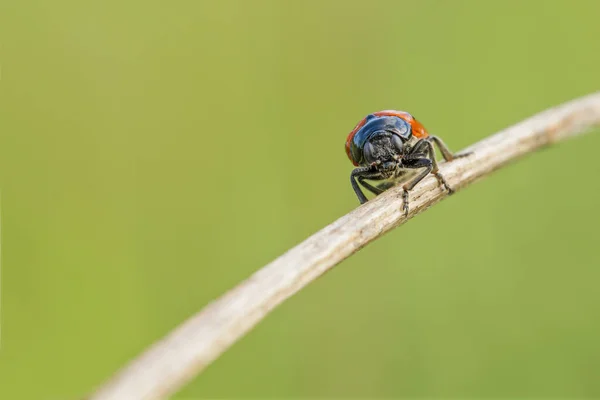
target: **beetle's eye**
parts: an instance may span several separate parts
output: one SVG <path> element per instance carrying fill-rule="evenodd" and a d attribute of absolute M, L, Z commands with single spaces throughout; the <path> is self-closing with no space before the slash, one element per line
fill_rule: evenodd
<path fill-rule="evenodd" d="M 392 137 L 392 142 L 394 146 L 398 153 L 399 154 L 401 154 L 403 150 L 403 144 L 402 140 L 399 135 L 393 134 Z"/>
<path fill-rule="evenodd" d="M 374 156 L 374 148 L 370 141 L 367 141 L 364 147 L 363 151 L 364 157 L 367 162 L 367 163 L 371 163 L 375 161 Z"/>

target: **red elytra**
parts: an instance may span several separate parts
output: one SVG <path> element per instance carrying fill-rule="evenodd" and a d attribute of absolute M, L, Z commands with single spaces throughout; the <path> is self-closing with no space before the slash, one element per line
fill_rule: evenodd
<path fill-rule="evenodd" d="M 404 111 L 392 110 L 383 110 L 370 114 L 378 117 L 391 116 L 397 117 L 402 119 L 411 125 L 412 135 L 419 139 L 427 137 L 428 134 L 424 126 L 409 113 Z M 358 164 L 352 159 L 350 151 L 350 146 L 355 134 L 365 125 L 368 116 L 361 120 L 349 134 L 346 140 L 345 149 L 348 157 L 356 167 Z"/>

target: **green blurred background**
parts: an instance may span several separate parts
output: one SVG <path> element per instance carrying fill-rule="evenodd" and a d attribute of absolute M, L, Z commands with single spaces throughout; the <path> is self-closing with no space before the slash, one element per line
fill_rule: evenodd
<path fill-rule="evenodd" d="M 298 242 L 358 205 L 348 179 L 352 167 L 342 148 L 348 131 L 368 112 L 391 108 L 410 111 L 456 151 L 550 106 L 596 91 L 600 86 L 600 2 L 594 1 L 171 1 L 0 1 L 0 169 L 2 205 L 2 329 L 0 353 L 0 399 L 68 399 L 83 395 L 190 315 Z M 309 398 L 600 397 L 600 256 L 597 245 L 600 195 L 596 157 L 600 136 L 597 131 L 524 158 L 440 204 L 356 254 L 283 305 L 175 397 L 179 399 L 297 397 Z"/>

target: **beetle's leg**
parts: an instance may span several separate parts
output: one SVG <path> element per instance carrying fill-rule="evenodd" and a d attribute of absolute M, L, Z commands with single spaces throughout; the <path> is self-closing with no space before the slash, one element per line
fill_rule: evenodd
<path fill-rule="evenodd" d="M 431 171 L 436 177 L 438 181 L 451 195 L 454 191 L 447 182 L 443 176 L 439 171 L 437 162 L 436 158 L 435 149 L 432 143 L 429 139 L 434 137 L 431 136 L 427 138 L 420 140 L 413 148 L 411 152 L 417 151 L 421 151 L 426 150 L 428 154 L 428 157 L 431 161 L 432 167 Z M 454 157 L 447 148 L 440 147 L 443 153 L 446 152 L 443 156 L 449 155 L 450 157 Z M 437 139 L 431 139 L 435 141 Z"/>
<path fill-rule="evenodd" d="M 362 186 L 376 195 L 378 195 L 384 192 L 381 188 L 373 186 L 367 182 L 363 181 L 366 179 L 370 179 L 364 176 L 358 176 L 358 181 Z"/>
<path fill-rule="evenodd" d="M 377 185 L 377 189 L 382 191 L 382 192 L 387 190 L 395 185 L 398 182 L 390 181 L 385 181 Z"/>
<path fill-rule="evenodd" d="M 360 188 L 359 184 L 357 183 L 356 178 L 365 174 L 370 171 L 370 167 L 359 167 L 354 169 L 351 173 L 350 179 L 351 181 L 352 187 L 356 194 L 361 204 L 365 204 L 368 200 Z"/>
<path fill-rule="evenodd" d="M 447 161 L 451 161 L 455 159 L 467 156 L 472 154 L 472 152 L 465 153 L 459 154 L 454 154 L 443 141 L 442 139 L 433 135 L 429 135 L 426 140 L 432 141 L 437 145 L 441 152 L 443 157 Z"/>
<path fill-rule="evenodd" d="M 374 171 L 369 167 L 360 167 L 354 169 L 351 174 L 351 180 L 352 186 L 361 204 L 363 204 L 368 201 L 368 200 L 358 185 L 357 181 L 367 189 L 377 195 L 381 194 L 384 190 L 379 189 L 364 181 L 364 179 L 380 179 L 382 174 L 378 171 Z"/>
<path fill-rule="evenodd" d="M 392 187 L 396 186 L 398 184 L 406 182 L 406 180 L 400 179 L 406 174 L 401 170 L 396 173 L 395 177 L 388 180 L 386 180 L 374 187 L 377 191 L 371 190 L 373 193 L 380 194 L 384 192 Z M 364 182 L 359 178 L 359 182 L 367 187 L 368 183 Z M 420 155 L 420 158 L 424 158 L 426 155 Z M 408 170 L 404 170 L 405 172 Z"/>
<path fill-rule="evenodd" d="M 409 150 L 407 154 L 404 154 L 402 160 L 411 162 L 410 161 L 423 158 L 427 158 L 429 150 L 429 146 L 426 139 L 421 139 Z M 407 163 L 402 163 L 405 164 Z"/>
<path fill-rule="evenodd" d="M 384 181 L 376 186 L 379 190 L 385 191 L 389 189 L 394 186 L 401 184 L 406 183 L 410 178 L 415 176 L 415 171 L 407 168 L 402 168 L 397 170 L 393 178 Z M 426 156 L 422 154 L 419 158 L 423 158 Z"/>
<path fill-rule="evenodd" d="M 428 158 L 416 158 L 407 160 L 408 162 L 403 163 L 403 167 L 408 168 L 414 169 L 421 168 L 426 168 L 411 180 L 403 185 L 403 191 L 402 195 L 403 201 L 403 206 L 404 216 L 408 215 L 409 209 L 409 191 L 413 189 L 416 185 L 418 183 L 428 175 L 432 171 L 433 165 L 432 161 Z"/>

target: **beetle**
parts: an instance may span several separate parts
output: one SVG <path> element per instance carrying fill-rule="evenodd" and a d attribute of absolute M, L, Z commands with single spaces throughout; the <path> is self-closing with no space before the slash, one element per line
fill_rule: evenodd
<path fill-rule="evenodd" d="M 469 155 L 470 153 L 454 155 L 439 137 L 429 134 L 423 125 L 408 112 L 393 110 L 383 110 L 368 115 L 359 122 L 347 137 L 345 144 L 346 154 L 356 168 L 351 173 L 350 179 L 353 188 L 361 204 L 368 201 L 358 183 L 377 196 L 398 183 L 403 181 L 403 211 L 406 216 L 409 210 L 408 193 L 423 179 L 430 173 L 434 174 L 440 185 L 451 194 L 455 191 L 450 187 L 438 169 L 434 145 L 437 145 L 445 160 L 449 161 Z M 364 180 L 384 181 L 375 187 Z"/>

